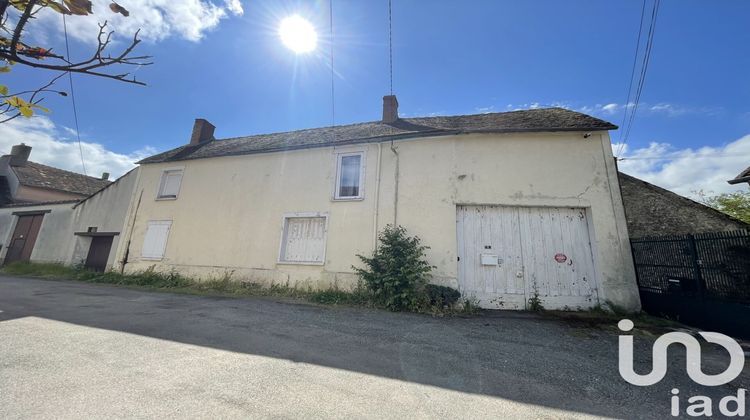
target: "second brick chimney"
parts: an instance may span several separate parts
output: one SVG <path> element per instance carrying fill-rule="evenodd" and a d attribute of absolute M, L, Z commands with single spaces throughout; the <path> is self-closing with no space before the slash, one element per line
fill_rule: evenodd
<path fill-rule="evenodd" d="M 395 122 L 399 119 L 398 112 L 398 103 L 397 99 L 395 95 L 388 95 L 383 97 L 383 116 L 382 121 L 385 123 L 391 123 Z"/>
<path fill-rule="evenodd" d="M 215 126 L 206 120 L 201 118 L 195 119 L 195 121 L 189 145 L 194 146 L 214 139 L 214 134 Z"/>

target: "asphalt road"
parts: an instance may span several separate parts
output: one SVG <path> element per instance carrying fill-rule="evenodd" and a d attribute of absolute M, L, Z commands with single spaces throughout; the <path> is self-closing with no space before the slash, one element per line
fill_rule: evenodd
<path fill-rule="evenodd" d="M 706 395 L 717 398 L 735 391 L 740 386 L 747 388 L 748 368 L 735 383 L 709 389 L 694 385 L 685 374 L 684 352 L 673 353 L 668 377 L 648 389 L 629 385 L 617 373 L 617 332 L 518 312 L 489 313 L 470 318 L 443 318 L 346 307 L 326 307 L 275 300 L 215 298 L 152 292 L 101 285 L 0 277 L 0 418 L 120 418 L 124 417 L 257 418 L 582 418 L 586 417 L 669 418 L 670 389 L 679 387 L 681 396 Z M 636 370 L 650 371 L 650 336 L 637 335 Z M 726 356 L 710 348 L 704 362 L 704 371 L 722 371 Z"/>

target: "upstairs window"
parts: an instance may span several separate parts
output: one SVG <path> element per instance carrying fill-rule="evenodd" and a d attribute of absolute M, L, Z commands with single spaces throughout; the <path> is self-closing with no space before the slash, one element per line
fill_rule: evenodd
<path fill-rule="evenodd" d="M 335 193 L 334 198 L 340 200 L 363 199 L 363 183 L 364 173 L 363 169 L 364 157 L 364 152 L 355 152 L 353 153 L 342 153 L 337 155 L 337 169 Z"/>
<path fill-rule="evenodd" d="M 179 192 L 183 173 L 183 169 L 171 169 L 163 171 L 159 189 L 157 199 L 176 199 Z"/>

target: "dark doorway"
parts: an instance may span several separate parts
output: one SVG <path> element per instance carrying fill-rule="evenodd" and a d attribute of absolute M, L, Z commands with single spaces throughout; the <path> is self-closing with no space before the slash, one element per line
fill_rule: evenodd
<path fill-rule="evenodd" d="M 85 264 L 85 268 L 100 272 L 105 271 L 113 240 L 113 236 L 93 236 L 91 239 L 91 243 Z"/>
<path fill-rule="evenodd" d="M 5 260 L 5 264 L 17 261 L 29 261 L 40 229 L 44 214 L 35 214 L 33 215 L 20 215 L 12 236 Z"/>

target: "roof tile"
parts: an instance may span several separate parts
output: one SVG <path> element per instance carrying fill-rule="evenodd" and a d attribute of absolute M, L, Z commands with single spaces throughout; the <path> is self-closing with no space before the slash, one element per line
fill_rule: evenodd
<path fill-rule="evenodd" d="M 84 175 L 28 161 L 24 166 L 11 166 L 18 179 L 20 184 L 32 187 L 45 188 L 87 196 L 94 193 L 111 182 L 110 181 Z"/>

